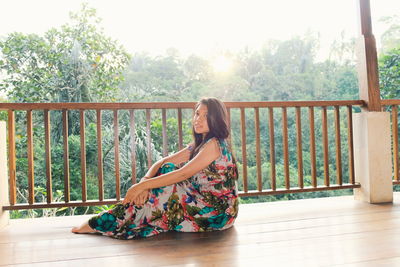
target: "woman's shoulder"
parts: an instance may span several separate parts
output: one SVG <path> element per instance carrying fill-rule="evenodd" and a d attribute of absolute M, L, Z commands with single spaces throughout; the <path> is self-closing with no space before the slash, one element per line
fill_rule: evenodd
<path fill-rule="evenodd" d="M 212 143 L 217 147 L 218 147 L 220 151 L 221 151 L 227 148 L 228 147 L 227 142 L 225 139 L 214 137 L 211 138 L 204 143 L 203 147 L 208 144 L 211 143 Z"/>
<path fill-rule="evenodd" d="M 217 137 L 213 137 L 209 139 L 202 145 L 202 149 L 204 149 L 206 147 L 220 147 L 220 142 Z"/>
<path fill-rule="evenodd" d="M 226 156 L 230 154 L 230 149 L 227 140 L 222 138 L 212 137 L 214 138 L 210 138 L 205 144 L 209 143 L 213 143 L 216 150 L 218 150 L 220 155 L 222 156 Z M 230 158 L 230 156 L 227 157 Z"/>
<path fill-rule="evenodd" d="M 214 142 L 213 141 L 220 145 L 224 144 L 226 143 L 226 139 L 215 137 L 213 137 L 209 139 L 203 144 L 206 144 L 210 142 Z"/>

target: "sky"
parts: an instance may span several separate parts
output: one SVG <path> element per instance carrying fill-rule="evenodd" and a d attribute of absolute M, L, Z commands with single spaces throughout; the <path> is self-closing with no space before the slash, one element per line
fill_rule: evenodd
<path fill-rule="evenodd" d="M 69 21 L 69 12 L 79 10 L 82 2 L 88 2 L 90 6 L 96 8 L 98 16 L 103 19 L 101 25 L 107 35 L 117 40 L 131 53 L 146 51 L 154 55 L 164 54 L 166 50 L 171 47 L 177 48 L 183 56 L 194 54 L 205 56 L 227 51 L 236 52 L 247 46 L 251 49 L 258 49 L 269 39 L 286 40 L 294 36 L 302 36 L 308 31 L 319 33 L 321 42 L 321 57 L 325 54 L 333 40 L 338 38 L 343 29 L 346 37 L 358 36 L 357 0 L 229 0 L 140 0 L 116 0 L 112 1 L 100 0 L 83 1 L 79 0 L 0 0 L 0 36 L 5 36 L 14 31 L 26 33 L 33 33 L 42 34 L 52 27 L 58 27 Z M 377 22 L 378 18 L 389 15 L 400 14 L 400 0 L 371 0 L 373 28 L 379 48 L 379 37 L 385 29 L 385 25 Z"/>

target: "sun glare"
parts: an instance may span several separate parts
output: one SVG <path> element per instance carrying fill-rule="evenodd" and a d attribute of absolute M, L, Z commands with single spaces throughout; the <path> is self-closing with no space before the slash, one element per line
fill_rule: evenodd
<path fill-rule="evenodd" d="M 223 73 L 227 72 L 232 68 L 233 62 L 228 58 L 224 56 L 220 56 L 216 58 L 211 64 L 215 72 Z"/>

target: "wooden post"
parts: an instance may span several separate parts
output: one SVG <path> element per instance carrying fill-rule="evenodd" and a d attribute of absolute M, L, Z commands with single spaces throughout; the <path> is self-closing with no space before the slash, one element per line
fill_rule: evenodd
<path fill-rule="evenodd" d="M 373 111 L 377 112 L 381 111 L 381 104 L 379 84 L 378 66 L 377 59 L 376 43 L 374 35 L 372 33 L 372 28 L 370 6 L 370 0 L 357 0 L 358 5 L 359 25 L 359 38 L 357 42 L 356 55 L 357 53 L 357 65 L 359 85 L 359 95 L 360 99 L 365 101 L 366 105 L 362 111 Z"/>
<path fill-rule="evenodd" d="M 354 150 L 355 180 L 362 187 L 354 189 L 354 193 L 355 199 L 362 200 L 371 203 L 393 202 L 392 166 L 391 161 L 391 139 L 390 114 L 387 112 L 381 112 L 381 105 L 377 57 L 376 44 L 372 31 L 370 4 L 370 0 L 357 0 L 358 4 L 359 24 L 360 36 L 357 43 L 357 64 L 359 83 L 359 95 L 361 100 L 365 101 L 366 105 L 362 108 L 363 113 L 357 113 L 353 114 Z"/>
<path fill-rule="evenodd" d="M 0 230 L 9 224 L 9 211 L 3 211 L 3 206 L 9 205 L 8 188 L 7 156 L 6 133 L 6 122 L 0 120 Z"/>

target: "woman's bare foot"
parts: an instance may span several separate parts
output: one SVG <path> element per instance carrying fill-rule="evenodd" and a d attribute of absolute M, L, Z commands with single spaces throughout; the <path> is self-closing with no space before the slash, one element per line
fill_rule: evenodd
<path fill-rule="evenodd" d="M 71 232 L 79 234 L 90 233 L 95 233 L 96 231 L 89 226 L 88 222 L 86 222 L 81 225 L 82 226 L 77 227 L 73 227 L 71 231 Z"/>

